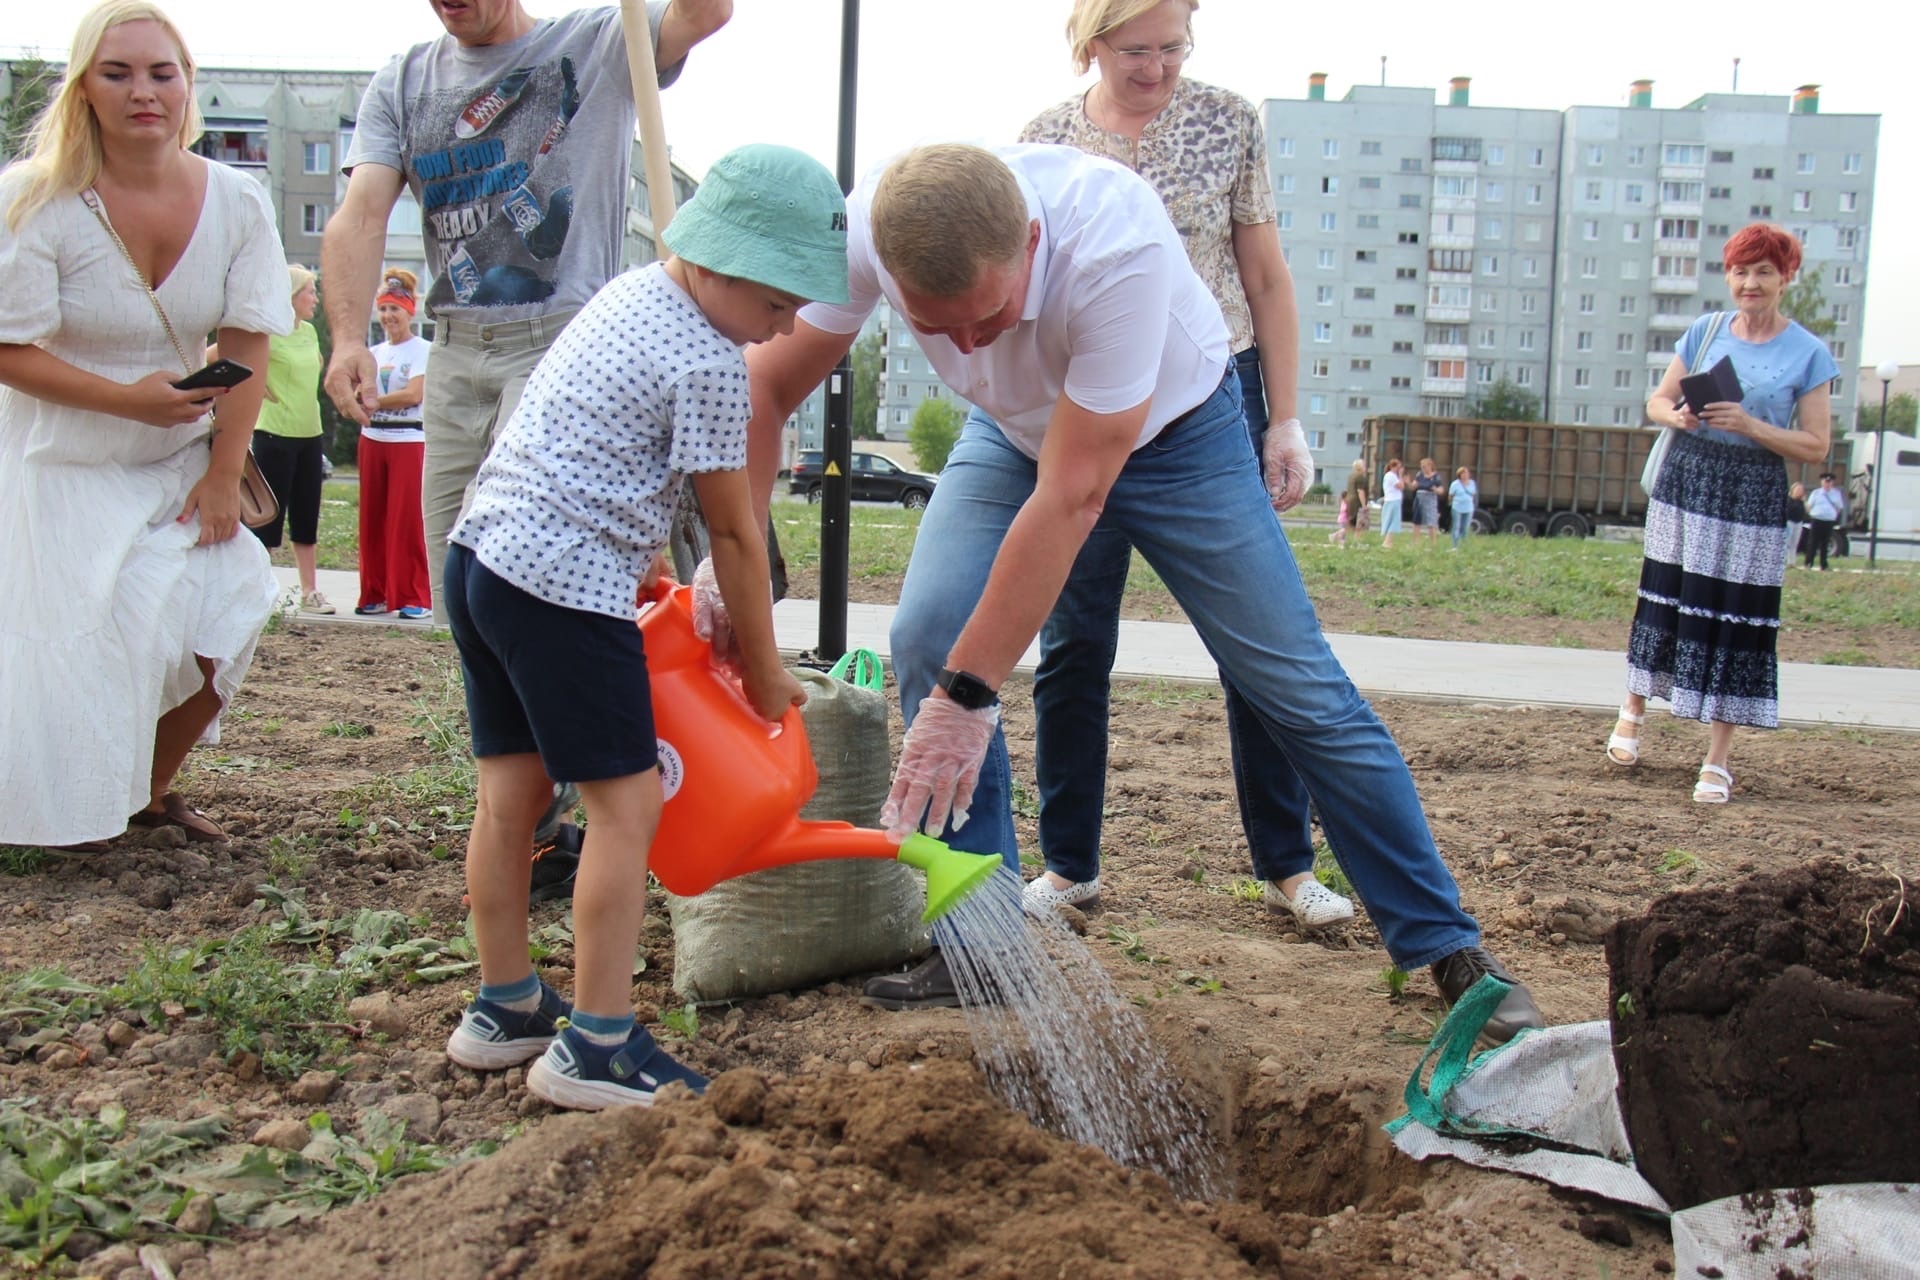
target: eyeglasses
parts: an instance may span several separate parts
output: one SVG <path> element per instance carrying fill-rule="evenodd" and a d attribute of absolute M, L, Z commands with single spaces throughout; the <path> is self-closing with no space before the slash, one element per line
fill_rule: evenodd
<path fill-rule="evenodd" d="M 1182 64 L 1191 53 L 1195 45 L 1190 38 L 1182 43 L 1156 48 L 1117 48 L 1102 37 L 1101 41 L 1113 54 L 1116 65 L 1121 69 L 1130 71 L 1142 69 L 1156 61 L 1166 67 L 1176 67 Z"/>

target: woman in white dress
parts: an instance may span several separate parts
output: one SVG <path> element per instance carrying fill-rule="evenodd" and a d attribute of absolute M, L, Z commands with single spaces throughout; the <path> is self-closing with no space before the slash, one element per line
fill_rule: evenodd
<path fill-rule="evenodd" d="M 0 175 L 0 529 L 0 843 L 85 846 L 134 826 L 181 826 L 190 840 L 224 841 L 225 832 L 171 790 L 174 777 L 195 741 L 217 741 L 217 716 L 243 678 L 277 593 L 264 548 L 241 533 L 239 479 L 265 384 L 257 375 L 226 392 L 174 389 L 213 329 L 225 357 L 265 370 L 269 336 L 292 330 L 286 266 L 263 189 L 242 174 L 189 153 L 202 128 L 193 93 L 193 65 L 176 28 L 145 0 L 107 0 L 81 19 L 63 85 L 37 126 L 26 158 Z M 156 281 L 157 309 L 144 284 Z"/>

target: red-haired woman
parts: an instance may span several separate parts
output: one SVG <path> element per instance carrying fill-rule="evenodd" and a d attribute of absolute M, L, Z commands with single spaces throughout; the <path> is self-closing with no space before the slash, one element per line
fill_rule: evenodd
<path fill-rule="evenodd" d="M 1627 692 L 1606 755 L 1617 766 L 1637 764 L 1647 698 L 1666 698 L 1674 715 L 1709 723 L 1709 745 L 1692 798 L 1701 803 L 1725 803 L 1734 782 L 1727 765 L 1735 725 L 1774 729 L 1778 723 L 1776 641 L 1787 551 L 1780 534 L 1789 500 L 1784 460 L 1818 462 L 1828 451 L 1831 425 L 1830 383 L 1839 371 L 1825 343 L 1782 313 L 1780 303 L 1802 260 L 1797 238 L 1778 226 L 1755 223 L 1729 238 L 1722 253 L 1732 312 L 1704 315 L 1688 329 L 1646 411 L 1651 421 L 1677 431 L 1651 493 L 1637 606 L 1629 642 Z M 1741 401 L 1685 405 L 1679 385 L 1691 367 L 1708 367 L 1730 356 L 1744 393 Z"/>

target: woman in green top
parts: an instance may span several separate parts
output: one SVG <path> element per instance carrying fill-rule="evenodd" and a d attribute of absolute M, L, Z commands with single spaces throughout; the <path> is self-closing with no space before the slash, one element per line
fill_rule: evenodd
<path fill-rule="evenodd" d="M 310 322 L 318 303 L 315 273 L 299 265 L 288 266 L 296 326 L 291 335 L 271 338 L 265 399 L 252 443 L 259 467 L 280 502 L 282 517 L 253 531 L 269 549 L 281 545 L 283 518 L 291 538 L 300 584 L 302 612 L 331 615 L 337 611 L 316 586 L 316 549 L 322 481 L 322 429 L 317 391 L 323 364 L 317 332 Z"/>

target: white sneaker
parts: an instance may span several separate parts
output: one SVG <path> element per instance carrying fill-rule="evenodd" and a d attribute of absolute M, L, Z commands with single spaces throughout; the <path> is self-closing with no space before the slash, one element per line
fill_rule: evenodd
<path fill-rule="evenodd" d="M 1056 913 L 1060 907 L 1069 906 L 1090 913 L 1099 909 L 1100 882 L 1097 876 L 1090 881 L 1074 883 L 1063 889 L 1055 888 L 1044 872 L 1025 886 L 1022 897 L 1023 909 L 1029 914 L 1042 918 Z"/>
<path fill-rule="evenodd" d="M 1291 914 L 1300 925 L 1314 930 L 1350 921 L 1355 914 L 1351 900 L 1330 890 L 1316 879 L 1308 879 L 1300 884 L 1291 900 L 1282 890 L 1278 881 L 1264 881 L 1265 897 L 1269 911 L 1275 914 Z"/>
<path fill-rule="evenodd" d="M 337 612 L 336 607 L 317 589 L 305 595 L 302 601 L 301 612 L 319 615 L 332 615 Z"/>

